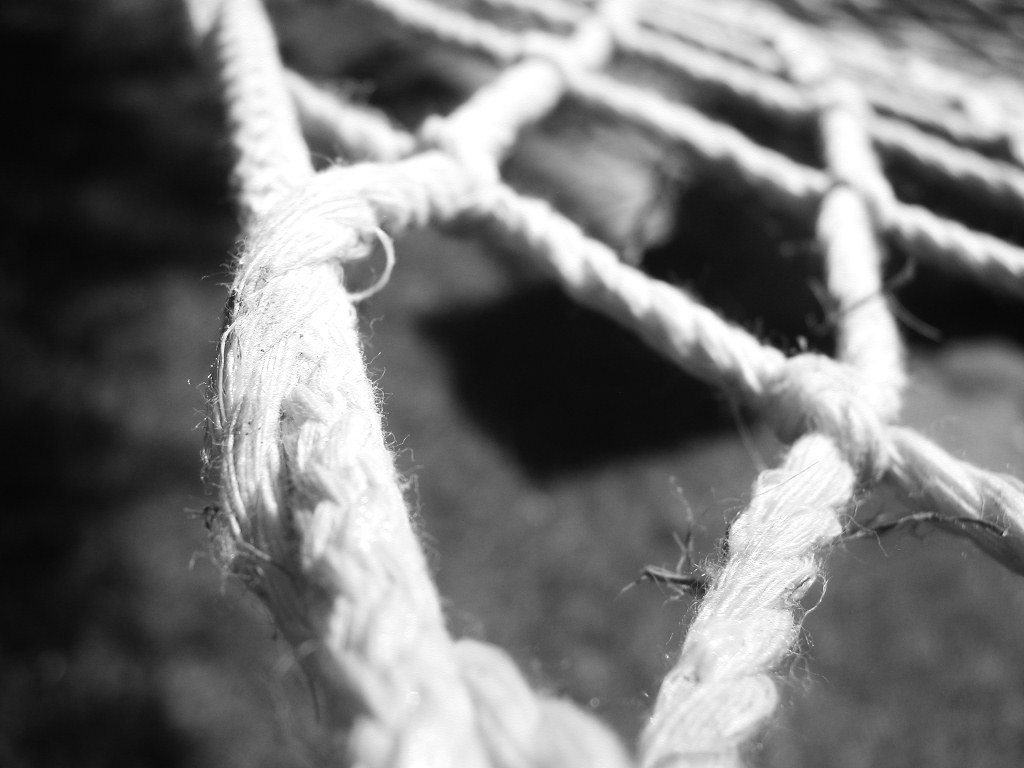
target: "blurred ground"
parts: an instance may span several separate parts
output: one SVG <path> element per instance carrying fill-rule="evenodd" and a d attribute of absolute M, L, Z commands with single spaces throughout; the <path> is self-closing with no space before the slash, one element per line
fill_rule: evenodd
<path fill-rule="evenodd" d="M 0 767 L 131 766 L 244 768 L 319 765 L 314 719 L 306 689 L 261 611 L 208 565 L 199 513 L 206 501 L 198 477 L 204 381 L 214 354 L 235 227 L 227 189 L 228 159 L 212 84 L 197 68 L 177 5 L 161 0 L 13 0 L 0 7 L 1 96 L 9 139 L 0 146 L 0 360 L 0 416 L 6 436 L 7 499 L 0 528 Z M 454 628 L 508 647 L 536 683 L 586 702 L 632 740 L 674 654 L 690 604 L 650 585 L 622 592 L 646 563 L 673 565 L 680 554 L 672 536 L 693 523 L 699 556 L 710 557 L 727 520 L 742 504 L 761 452 L 770 461 L 778 448 L 755 424 L 747 446 L 726 403 L 660 361 L 609 323 L 575 306 L 505 256 L 429 233 L 402 240 L 394 281 L 365 308 L 367 339 L 404 471 L 414 478 L 414 501 Z M 961 542 L 933 534 L 853 543 L 832 555 L 827 594 L 806 622 L 806 651 L 788 673 L 782 721 L 755 752 L 763 766 L 1017 766 L 1024 760 L 1024 586 Z M 898 297 L 911 311 L 943 332 L 941 345 L 914 337 L 908 420 L 957 453 L 992 468 L 1024 472 L 1024 361 L 1020 307 L 927 271 Z M 817 311 L 807 282 L 816 269 L 803 226 L 766 211 L 740 193 L 698 178 L 682 194 L 679 242 L 647 256 L 647 269 L 690 284 L 710 301 L 784 345 L 792 344 Z M 286 53 L 331 73 L 347 70 L 368 79 L 380 67 L 360 26 L 326 34 L 324 8 L 279 7 Z M 409 113 L 450 103 L 453 94 L 398 66 L 374 97 Z M 1020 217 L 981 213 L 992 230 L 1021 238 Z M 403 92 L 428 92 L 431 103 L 412 105 Z M 785 244 L 785 260 L 761 256 Z M 325 58 L 344 47 L 346 62 Z"/>

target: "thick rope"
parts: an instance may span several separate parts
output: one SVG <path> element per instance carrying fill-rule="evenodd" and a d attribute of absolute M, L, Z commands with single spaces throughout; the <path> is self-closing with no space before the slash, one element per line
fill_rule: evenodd
<path fill-rule="evenodd" d="M 460 14 L 414 0 L 375 0 L 402 22 L 513 65 L 452 115 L 426 124 L 417 141 L 368 109 L 350 112 L 335 97 L 282 70 L 268 23 L 257 0 L 197 0 L 192 17 L 218 56 L 237 161 L 236 179 L 245 228 L 218 365 L 212 431 L 222 508 L 215 521 L 216 544 L 226 564 L 260 595 L 319 690 L 325 719 L 348 763 L 364 766 L 625 766 L 631 763 L 606 728 L 573 706 L 532 692 L 505 654 L 484 644 L 451 639 L 408 515 L 359 345 L 345 265 L 373 257 L 378 243 L 409 228 L 449 224 L 474 230 L 539 264 L 573 297 L 620 322 L 686 371 L 729 390 L 762 412 L 783 440 L 795 443 L 781 466 L 758 477 L 750 505 L 730 527 L 729 555 L 699 611 L 642 739 L 641 766 L 737 765 L 744 741 L 759 731 L 778 697 L 771 676 L 797 638 L 799 601 L 818 576 L 817 554 L 838 536 L 856 485 L 888 477 L 929 510 L 986 524 L 959 531 L 1016 572 L 1024 573 L 1024 483 L 956 460 L 917 433 L 889 424 L 898 411 L 902 377 L 899 337 L 881 294 L 881 231 L 944 246 L 948 257 L 989 270 L 1000 259 L 964 227 L 951 236 L 944 221 L 895 200 L 871 147 L 872 115 L 863 99 L 802 58 L 798 77 L 819 123 L 826 172 L 801 167 L 686 109 L 586 70 L 606 65 L 618 42 L 636 33 L 627 4 L 605 3 L 564 39 L 534 36 L 526 43 Z M 547 116 L 567 93 L 657 131 L 749 182 L 816 212 L 829 289 L 838 302 L 839 362 L 808 353 L 788 359 L 684 293 L 629 266 L 542 201 L 522 197 L 500 182 L 496 165 L 526 126 Z M 313 173 L 298 127 L 300 118 L 306 129 L 333 140 L 352 156 L 389 160 Z"/>
<path fill-rule="evenodd" d="M 292 98 L 305 134 L 312 140 L 322 140 L 334 144 L 334 150 L 343 147 L 350 160 L 374 159 L 384 161 L 399 159 L 411 153 L 417 147 L 414 138 L 395 128 L 390 120 L 375 110 L 368 108 L 361 108 L 351 102 L 344 103 L 326 91 L 323 86 L 315 86 L 295 72 L 285 72 L 285 82 Z"/>
<path fill-rule="evenodd" d="M 855 475 L 829 438 L 821 435 L 808 435 L 794 444 L 781 467 L 761 473 L 751 492 L 752 502 L 730 527 L 728 544 L 730 555 L 689 629 L 679 660 L 661 685 L 654 715 L 640 742 L 643 768 L 741 766 L 743 745 L 760 731 L 765 718 L 776 708 L 778 696 L 772 673 L 795 645 L 799 626 L 793 619 L 801 599 L 819 575 L 815 554 L 836 539 L 842 531 L 840 519 L 855 488 Z"/>
<path fill-rule="evenodd" d="M 842 516 L 853 500 L 858 472 L 878 471 L 878 456 L 845 453 L 828 434 L 810 434 L 797 440 L 780 469 L 764 471 L 752 487 L 752 503 L 730 525 L 727 562 L 713 580 L 688 633 L 678 661 L 663 685 L 642 743 L 642 766 L 733 766 L 741 763 L 741 747 L 776 709 L 777 693 L 771 676 L 794 647 L 802 617 L 801 598 L 822 574 L 819 555 L 843 532 Z M 887 214 L 895 198 L 873 152 L 867 133 L 868 108 L 853 87 L 837 79 L 825 54 L 803 37 L 791 60 L 801 68 L 801 78 L 819 103 L 818 127 L 826 166 L 838 183 L 823 198 L 817 223 L 829 293 L 837 302 L 838 356 L 860 374 L 860 405 L 881 423 L 897 416 L 903 385 L 902 351 L 896 324 L 881 294 L 882 246 L 875 224 Z"/>
<path fill-rule="evenodd" d="M 264 118 L 263 105 L 286 103 L 285 77 L 267 35 L 251 33 L 268 29 L 260 7 L 249 0 L 221 0 L 210 35 L 224 57 L 233 57 L 226 76 L 260 84 L 258 89 L 226 87 L 227 94 L 246 96 L 231 106 L 247 232 L 232 288 L 232 305 L 221 345 L 212 433 L 223 506 L 216 522 L 219 548 L 228 565 L 260 595 L 319 690 L 325 725 L 340 737 L 339 748 L 351 764 L 365 766 L 625 766 L 628 760 L 606 728 L 567 704 L 532 693 L 505 654 L 473 641 L 453 642 L 446 631 L 436 591 L 411 525 L 359 346 L 355 312 L 341 278 L 347 262 L 369 257 L 379 225 L 374 210 L 336 175 L 314 176 L 307 160 L 291 173 L 280 165 L 293 162 L 277 145 L 302 142 L 286 121 L 279 131 L 247 131 L 238 126 Z"/>

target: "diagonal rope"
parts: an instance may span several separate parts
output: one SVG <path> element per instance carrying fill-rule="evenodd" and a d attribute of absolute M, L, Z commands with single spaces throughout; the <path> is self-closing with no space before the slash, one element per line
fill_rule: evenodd
<path fill-rule="evenodd" d="M 778 706 L 772 675 L 795 645 L 802 617 L 801 598 L 822 575 L 821 556 L 843 531 L 842 517 L 853 502 L 859 473 L 877 461 L 875 457 L 846 455 L 829 434 L 811 432 L 797 439 L 780 468 L 764 471 L 751 489 L 752 502 L 730 526 L 727 557 L 721 571 L 715 576 L 685 639 L 679 659 L 662 686 L 652 718 L 642 737 L 642 766 L 730 766 L 742 764 L 741 748 Z M 818 130 L 826 167 L 838 183 L 823 196 L 817 219 L 817 236 L 824 255 L 827 288 L 839 307 L 837 355 L 860 375 L 862 405 L 883 423 L 898 414 L 903 384 L 902 349 L 896 323 L 882 295 L 883 248 L 876 225 L 896 199 L 873 152 L 867 129 L 869 109 L 856 88 L 838 79 L 827 56 L 806 37 L 793 40 L 792 61 L 800 66 L 801 79 L 818 104 Z"/>
<path fill-rule="evenodd" d="M 341 279 L 346 263 L 369 257 L 380 218 L 360 193 L 357 176 L 313 173 L 304 149 L 266 17 L 254 0 L 221 0 L 210 14 L 209 40 L 220 55 L 238 168 L 237 185 L 245 226 L 217 368 L 211 433 L 222 506 L 214 521 L 216 545 L 226 566 L 260 596 L 317 688 L 325 725 L 337 738 L 337 749 L 348 764 L 364 766 L 626 766 L 626 756 L 605 727 L 569 704 L 532 692 L 506 655 L 486 645 L 449 637 L 426 562 L 412 528 L 359 345 L 354 307 Z M 366 140 L 364 130 L 345 125 L 348 134 Z M 393 188 L 383 198 L 395 202 Z"/>

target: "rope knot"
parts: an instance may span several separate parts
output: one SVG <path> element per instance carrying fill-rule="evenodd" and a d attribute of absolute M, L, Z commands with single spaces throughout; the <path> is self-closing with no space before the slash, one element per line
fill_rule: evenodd
<path fill-rule="evenodd" d="M 554 67 L 565 82 L 569 80 L 569 74 L 576 68 L 581 66 L 573 41 L 554 36 L 548 33 L 528 31 L 522 35 L 520 54 L 520 61 L 543 61 Z M 590 18 L 582 23 L 578 29 L 590 29 Z"/>
<path fill-rule="evenodd" d="M 457 160 L 476 180 L 477 186 L 486 187 L 499 183 L 501 179 L 497 157 L 503 144 L 512 143 L 502 134 L 497 142 L 493 141 L 480 140 L 480 136 L 487 136 L 486 131 L 479 130 L 473 125 L 466 125 L 466 113 L 456 113 L 452 116 L 444 117 L 434 115 L 427 117 L 416 133 L 421 148 L 429 150 L 438 150 Z"/>
<path fill-rule="evenodd" d="M 888 441 L 884 421 L 864 396 L 865 387 L 854 369 L 821 355 L 808 353 L 788 359 L 766 389 L 765 411 L 781 440 L 792 442 L 805 433 L 816 431 L 824 433 L 834 441 L 862 479 L 877 479 L 883 474 L 889 463 Z"/>
<path fill-rule="evenodd" d="M 341 278 L 352 302 L 364 299 L 380 290 L 389 280 L 394 264 L 394 250 L 389 236 L 378 226 L 377 217 L 370 206 L 347 188 L 344 171 L 337 173 L 333 170 L 315 175 L 306 185 L 288 194 L 253 224 L 248 258 L 243 262 L 242 279 L 255 279 L 258 283 L 265 283 L 276 275 L 325 263 L 342 265 Z"/>

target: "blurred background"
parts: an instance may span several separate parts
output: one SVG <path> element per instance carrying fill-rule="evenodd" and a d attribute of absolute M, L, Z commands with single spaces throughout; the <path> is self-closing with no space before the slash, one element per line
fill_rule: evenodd
<path fill-rule="evenodd" d="M 230 159 L 214 82 L 192 45 L 183 10 L 174 0 L 8 0 L 0 6 L 0 98 L 7 138 L 0 146 L 0 395 L 6 492 L 0 527 L 0 766 L 33 768 L 321 766 L 326 752 L 307 687 L 260 607 L 210 565 L 200 511 L 209 501 L 199 480 L 205 384 L 214 355 L 237 230 L 228 185 Z M 742 506 L 759 463 L 775 461 L 780 449 L 755 420 L 665 363 L 611 323 L 576 306 L 512 256 L 427 231 L 401 239 L 393 282 L 362 308 L 368 360 L 385 398 L 388 424 L 454 631 L 504 645 L 538 685 L 587 705 L 633 741 L 679 645 L 692 602 L 662 586 L 632 583 L 646 564 L 674 566 L 681 554 L 673 535 L 692 531 L 697 561 L 712 559 L 726 524 Z M 1024 583 L 955 538 L 907 532 L 841 546 L 829 557 L 827 593 L 806 621 L 801 654 L 784 673 L 782 713 L 751 759 L 758 766 L 1017 766 L 1024 760 Z M 654 274 L 679 283 L 780 347 L 831 347 L 813 284 L 821 277 L 810 226 L 614 127 L 596 125 L 567 106 L 527 138 L 505 170 L 518 186 L 550 198 Z M 1018 304 L 923 267 L 895 297 L 923 326 L 907 327 L 912 377 L 905 420 L 956 453 L 988 468 L 1024 473 L 1024 314 Z M 287 61 L 415 124 L 425 113 L 448 110 L 490 73 L 486 67 L 396 33 L 380 19 L 346 3 L 279 2 L 272 6 Z M 1013 76 L 1022 51 L 1020 9 L 1010 2 L 791 2 L 784 9 L 815 24 L 856 24 L 863 33 L 973 71 Z M 899 195 L 961 213 L 975 226 L 1024 243 L 1021 212 L 982 208 L 955 189 L 936 189 L 893 167 Z M 804 159 L 815 157 L 807 136 L 782 134 L 704 96 L 701 107 Z M 895 504 L 884 491 L 862 505 L 891 513 Z"/>

